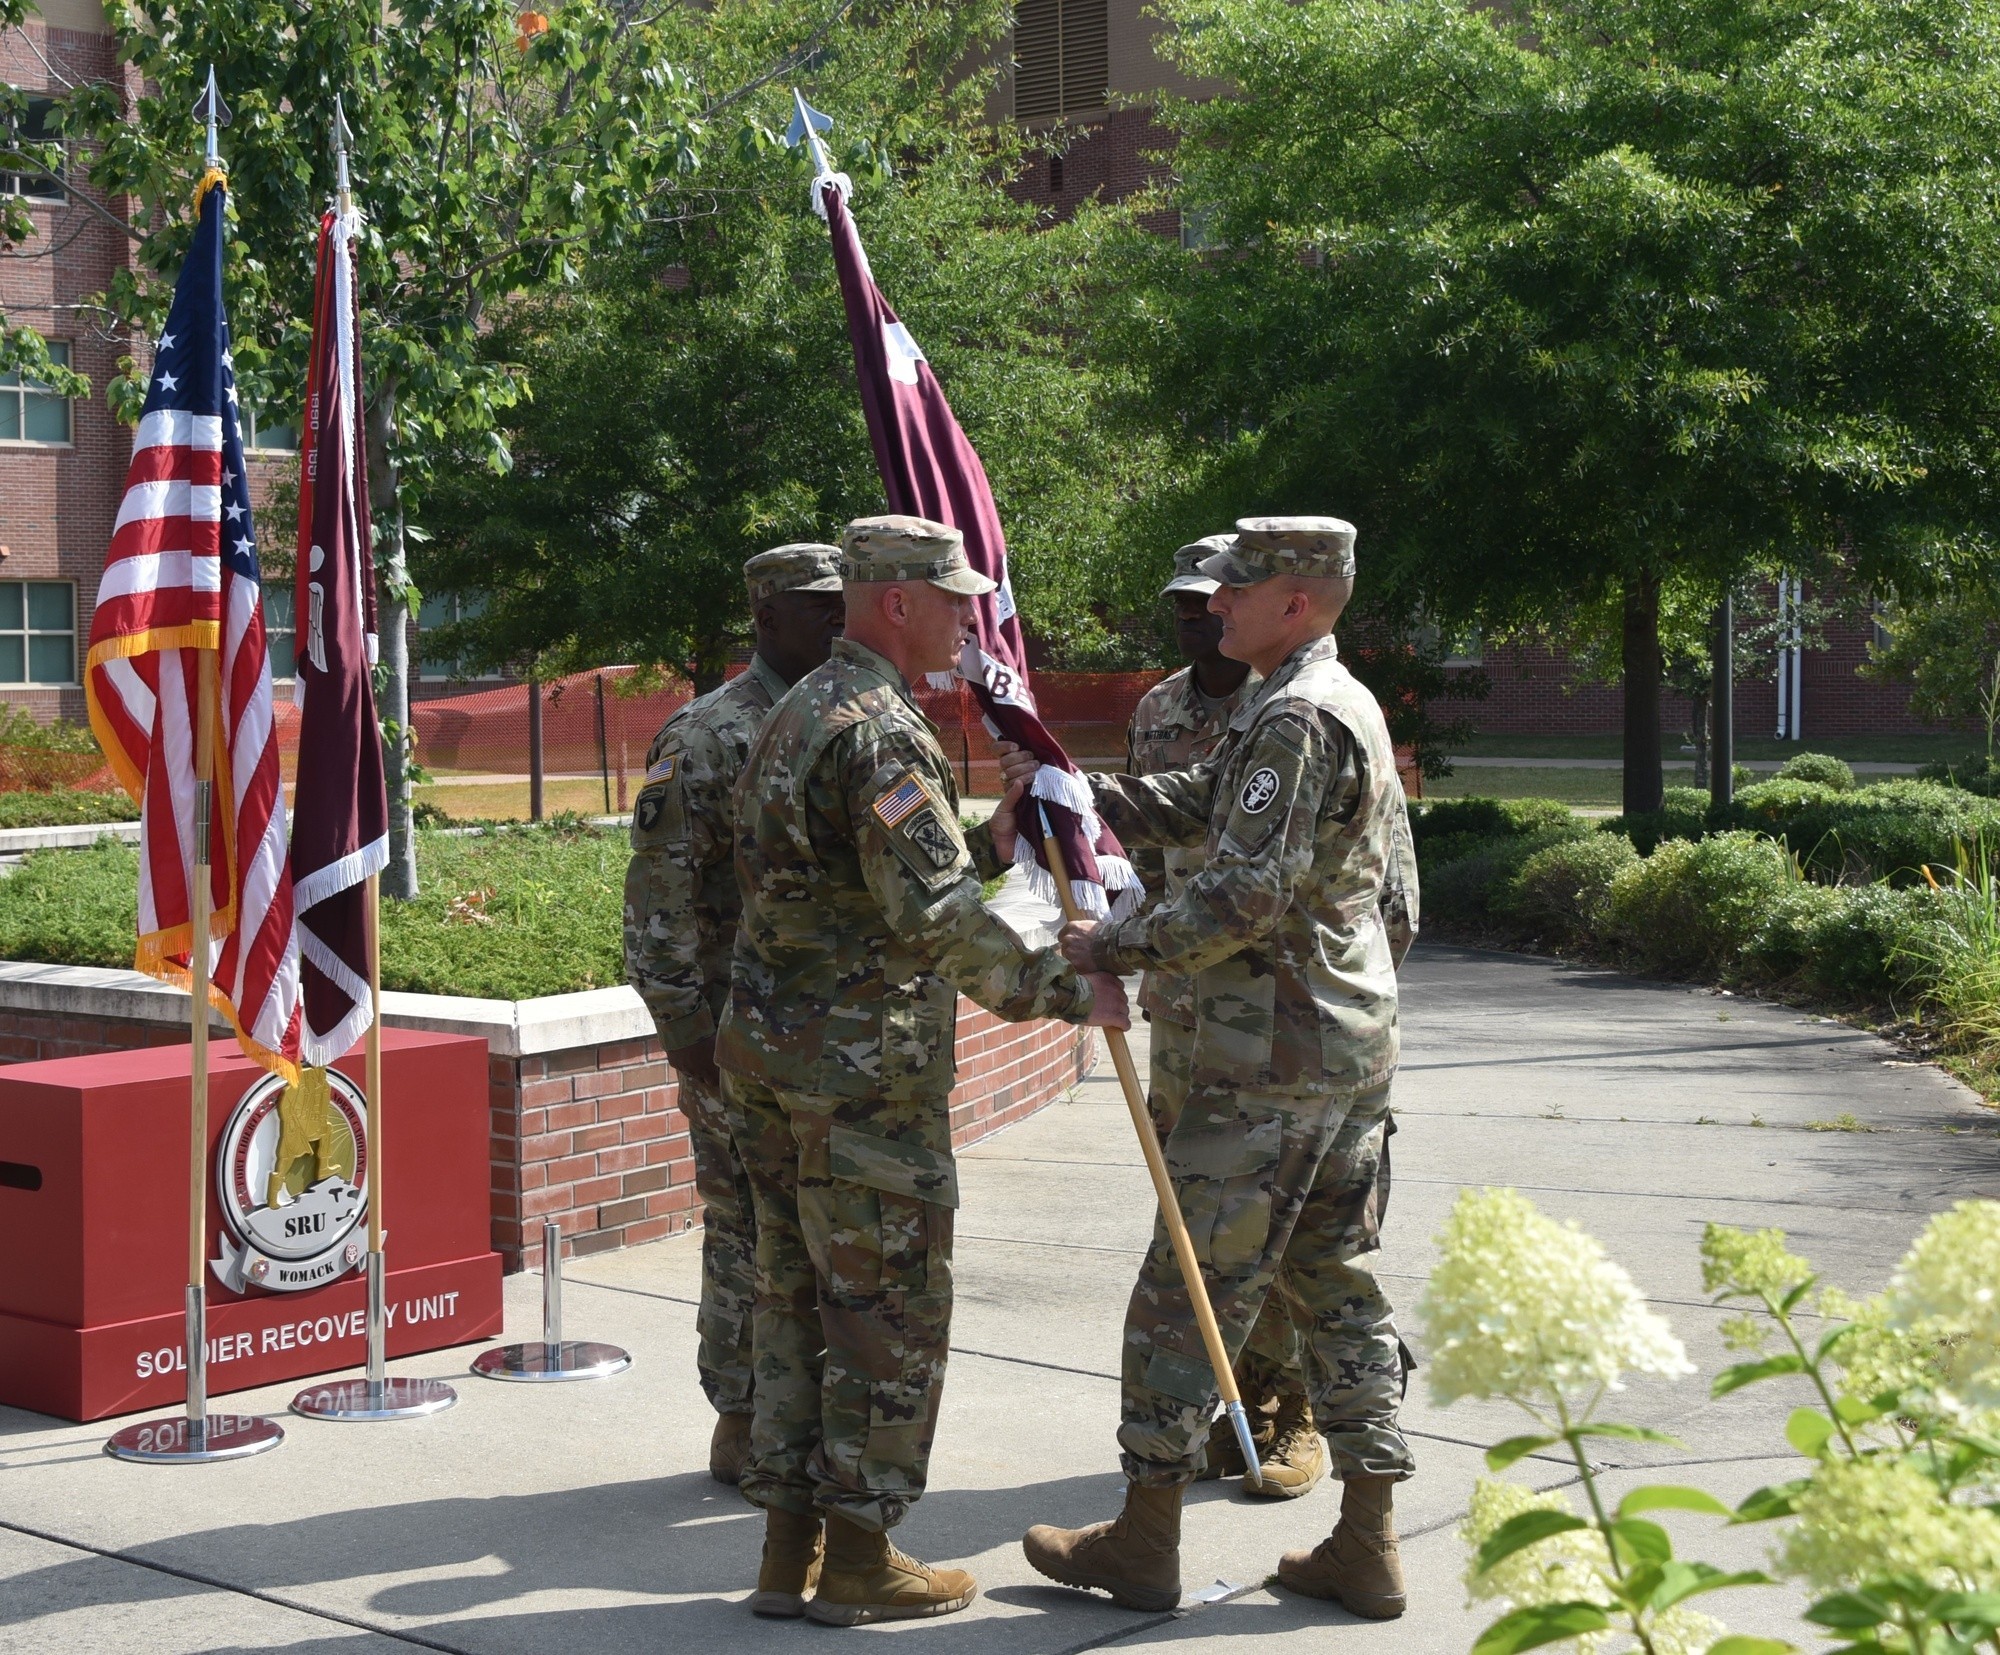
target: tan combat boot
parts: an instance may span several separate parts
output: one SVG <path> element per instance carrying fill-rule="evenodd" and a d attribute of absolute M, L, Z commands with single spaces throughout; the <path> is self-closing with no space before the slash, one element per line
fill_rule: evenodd
<path fill-rule="evenodd" d="M 710 1444 L 709 1457 L 710 1476 L 719 1482 L 733 1486 L 739 1483 L 748 1458 L 752 1415 L 739 1413 L 726 1413 L 718 1416 Z"/>
<path fill-rule="evenodd" d="M 1300 1497 L 1316 1486 L 1326 1473 L 1327 1458 L 1322 1438 L 1314 1422 L 1310 1405 L 1303 1395 L 1287 1394 L 1280 1399 L 1271 1445 L 1260 1450 L 1262 1484 L 1244 1474 L 1242 1486 L 1245 1493 L 1263 1498 L 1288 1499 Z"/>
<path fill-rule="evenodd" d="M 1345 1481 L 1341 1515 L 1331 1536 L 1309 1552 L 1288 1552 L 1279 1560 L 1278 1583 L 1294 1591 L 1319 1598 L 1336 1600 L 1355 1614 L 1378 1620 L 1400 1617 L 1406 1606 L 1406 1588 L 1393 1521 L 1392 1492 L 1396 1479 L 1385 1476 L 1354 1476 Z"/>
<path fill-rule="evenodd" d="M 806 1613 L 806 1598 L 819 1581 L 824 1547 L 822 1519 L 818 1513 L 803 1515 L 775 1508 L 767 1508 L 765 1535 L 757 1588 L 748 1603 L 752 1613 L 767 1618 L 800 1618 Z"/>
<path fill-rule="evenodd" d="M 964 1609 L 977 1597 L 977 1584 L 969 1573 L 959 1569 L 935 1568 L 907 1556 L 891 1545 L 886 1532 L 862 1527 L 831 1511 L 826 1518 L 826 1551 L 816 1593 L 804 1610 L 807 1617 L 823 1624 L 850 1626 L 879 1621 L 934 1617 Z"/>
<path fill-rule="evenodd" d="M 1128 1482 L 1124 1510 L 1117 1520 L 1072 1531 L 1039 1524 L 1026 1533 L 1023 1544 L 1027 1559 L 1040 1573 L 1067 1586 L 1105 1589 L 1120 1607 L 1159 1613 L 1177 1607 L 1181 1594 L 1178 1547 L 1184 1486 L 1154 1487 Z"/>

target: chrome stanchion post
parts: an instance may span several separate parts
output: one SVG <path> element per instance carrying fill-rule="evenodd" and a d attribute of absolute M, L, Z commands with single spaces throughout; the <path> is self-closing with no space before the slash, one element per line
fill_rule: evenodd
<path fill-rule="evenodd" d="M 556 1220 L 545 1220 L 543 1231 L 543 1339 L 500 1347 L 484 1352 L 472 1363 L 472 1370 L 483 1377 L 513 1381 L 562 1381 L 602 1378 L 621 1372 L 630 1366 L 633 1358 L 620 1347 L 593 1341 L 565 1341 L 562 1336 L 562 1301 L 561 1232 Z"/>
<path fill-rule="evenodd" d="M 205 1436 L 207 1409 L 205 1311 L 205 1296 L 202 1290 L 191 1285 L 184 1288 L 184 1335 L 186 1350 L 187 1377 L 185 1409 L 192 1441 Z"/>
<path fill-rule="evenodd" d="M 386 1300 L 384 1254 L 377 1249 L 367 1253 L 367 1277 L 368 1311 L 366 1355 L 366 1377 L 372 1394 L 379 1394 L 386 1381 Z"/>
<path fill-rule="evenodd" d="M 439 1379 L 385 1374 L 387 1313 L 385 1255 L 379 1248 L 366 1253 L 367 1308 L 365 1376 L 309 1388 L 293 1398 L 291 1409 L 304 1417 L 341 1421 L 383 1421 L 426 1417 L 449 1409 L 459 1399 L 453 1386 Z"/>

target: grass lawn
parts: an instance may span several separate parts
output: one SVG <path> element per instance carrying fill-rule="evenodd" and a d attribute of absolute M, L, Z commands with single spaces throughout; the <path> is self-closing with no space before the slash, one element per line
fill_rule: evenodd
<path fill-rule="evenodd" d="M 541 826 L 470 836 L 418 833 L 419 896 L 414 902 L 383 904 L 384 986 L 396 990 L 514 999 L 611 986 L 622 982 L 622 887 L 629 851 L 623 834 L 587 828 Z M 131 966 L 136 922 L 137 848 L 104 839 L 89 850 L 36 852 L 0 884 L 0 958 L 113 967 Z"/>
<path fill-rule="evenodd" d="M 1955 760 L 1984 747 L 1983 731 L 1941 735 L 1876 735 L 1818 738 L 1809 735 L 1800 743 L 1779 742 L 1766 737 L 1749 737 L 1739 732 L 1736 745 L 1737 759 L 1784 760 L 1802 751 L 1825 752 L 1850 761 L 1923 763 L 1938 759 Z M 1455 750 L 1467 756 L 1539 758 L 1620 758 L 1623 750 L 1618 734 L 1566 735 L 1478 733 Z M 1670 760 L 1678 754 L 1684 733 L 1672 730 L 1663 736 L 1664 750 Z"/>
<path fill-rule="evenodd" d="M 1452 777 L 1425 779 L 1425 798 L 1479 797 L 1504 799 L 1545 798 L 1583 807 L 1619 805 L 1623 772 L 1613 769 L 1521 767 L 1460 767 Z M 1666 771 L 1667 785 L 1691 783 L 1692 769 L 1685 772 Z"/>
<path fill-rule="evenodd" d="M 453 784 L 448 778 L 413 789 L 416 802 L 433 804 L 457 821 L 527 821 L 529 817 L 529 789 L 525 777 L 516 783 Z M 557 779 L 544 782 L 545 814 L 569 812 L 589 816 L 607 814 L 601 777 L 582 779 Z M 628 778 L 628 797 L 637 795 L 639 775 Z M 616 811 L 616 783 L 613 779 L 612 810 Z"/>
<path fill-rule="evenodd" d="M 23 792 L 0 793 L 0 829 L 137 821 L 138 809 L 124 792 L 59 791 L 45 793 Z"/>

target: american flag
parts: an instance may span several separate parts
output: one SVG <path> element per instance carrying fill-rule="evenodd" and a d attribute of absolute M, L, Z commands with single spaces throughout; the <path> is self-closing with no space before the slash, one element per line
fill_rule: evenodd
<path fill-rule="evenodd" d="M 300 1043 L 300 982 L 265 624 L 223 291 L 224 188 L 213 174 L 198 201 L 198 225 L 160 340 L 92 621 L 85 681 L 91 724 L 117 778 L 142 810 L 137 968 L 183 987 L 191 987 L 191 872 L 195 857 L 197 676 L 201 653 L 220 650 L 211 844 L 210 1003 L 231 1022 L 244 1052 L 262 1066 L 296 1080 Z"/>

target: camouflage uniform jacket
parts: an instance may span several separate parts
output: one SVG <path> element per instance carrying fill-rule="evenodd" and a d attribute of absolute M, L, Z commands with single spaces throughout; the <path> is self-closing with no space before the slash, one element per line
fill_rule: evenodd
<path fill-rule="evenodd" d="M 744 904 L 718 1049 L 720 1065 L 771 1087 L 824 1097 L 914 1101 L 942 1100 L 952 1088 L 956 1002 L 960 991 L 1009 1021 L 1052 1016 L 1080 1023 L 1090 1011 L 1091 990 L 1054 949 L 1029 950 L 982 902 L 982 882 L 1003 872 L 983 825 L 968 838 L 960 830 L 956 786 L 938 736 L 891 662 L 843 637 L 828 662 L 807 676 L 781 701 L 753 745 L 737 787 L 736 873 Z"/>
<path fill-rule="evenodd" d="M 731 952 L 741 905 L 734 874 L 732 790 L 757 731 L 788 686 L 760 657 L 753 655 L 748 670 L 683 707 L 661 728 L 648 753 L 646 779 L 635 804 L 625 894 L 625 964 L 628 979 L 647 1004 L 668 1050 L 694 1044 L 713 1035 L 727 999 Z"/>
<path fill-rule="evenodd" d="M 1170 675 L 1147 692 L 1136 705 L 1128 731 L 1128 774 L 1136 777 L 1182 770 L 1208 758 L 1223 738 L 1232 715 L 1254 695 L 1260 681 L 1254 671 L 1229 695 L 1213 700 L 1200 693 L 1191 665 Z M 1134 848 L 1130 855 L 1145 884 L 1148 907 L 1176 902 L 1186 879 L 1202 865 L 1201 852 L 1183 848 Z M 1157 968 L 1147 971 L 1139 1002 L 1148 1014 L 1192 1028 L 1196 1022 L 1194 983 L 1190 973 Z"/>
<path fill-rule="evenodd" d="M 1418 911 L 1417 874 L 1405 803 L 1384 718 L 1372 695 L 1341 666 L 1333 638 L 1302 645 L 1234 716 L 1213 757 L 1184 771 L 1140 778 L 1096 774 L 1091 782 L 1108 825 L 1126 842 L 1204 847 L 1205 865 L 1188 879 L 1176 902 L 1148 909 L 1097 933 L 1096 959 L 1107 970 L 1166 967 L 1194 973 L 1197 1014 L 1192 1081 L 1300 1093 L 1338 1093 L 1378 1085 L 1393 1072 L 1399 1044 L 1396 971 L 1415 933 Z"/>

